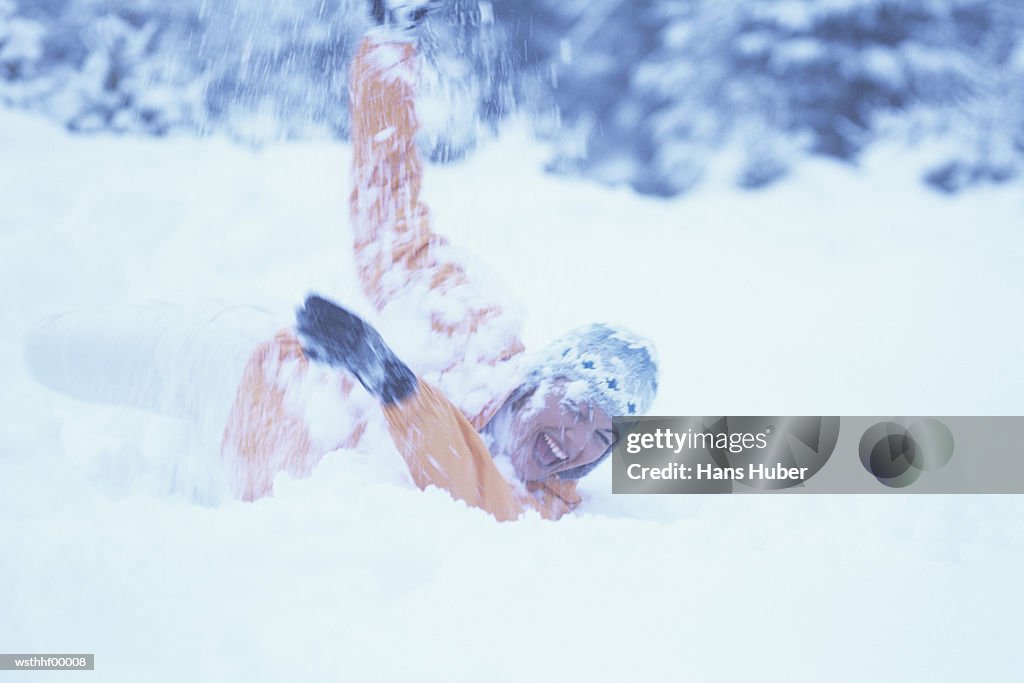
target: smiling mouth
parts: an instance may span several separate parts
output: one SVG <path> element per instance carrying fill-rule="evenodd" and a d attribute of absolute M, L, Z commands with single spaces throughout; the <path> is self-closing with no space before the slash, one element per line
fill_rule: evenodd
<path fill-rule="evenodd" d="M 536 459 L 546 470 L 566 462 L 569 460 L 569 456 L 559 444 L 558 442 L 547 434 L 542 432 L 537 438 L 535 448 L 535 453 Z"/>

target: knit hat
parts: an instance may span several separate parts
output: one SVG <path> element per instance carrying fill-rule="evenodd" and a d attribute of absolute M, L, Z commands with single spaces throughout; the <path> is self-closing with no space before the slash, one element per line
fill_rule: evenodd
<path fill-rule="evenodd" d="M 580 399 L 599 407 L 610 416 L 625 416 L 642 414 L 651 406 L 657 390 L 657 359 L 653 344 L 625 329 L 602 324 L 591 324 L 574 329 L 552 343 L 537 355 L 535 362 L 528 372 L 521 388 L 528 390 L 536 389 L 547 382 L 562 379 L 582 385 Z M 596 461 L 559 473 L 560 479 L 578 479 L 591 471 L 611 453 L 611 448 Z"/>

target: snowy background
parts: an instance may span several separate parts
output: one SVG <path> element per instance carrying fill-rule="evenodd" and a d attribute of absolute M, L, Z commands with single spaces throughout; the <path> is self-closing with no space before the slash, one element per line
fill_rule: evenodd
<path fill-rule="evenodd" d="M 427 146 L 437 160 L 459 158 L 491 137 L 509 115 L 528 112 L 536 133 L 555 143 L 546 161 L 552 169 L 663 196 L 682 194 L 700 184 L 716 151 L 728 145 L 740 146 L 743 154 L 731 180 L 742 187 L 761 187 L 785 177 L 808 153 L 855 163 L 866 149 L 882 140 L 944 140 L 945 153 L 914 170 L 933 187 L 952 193 L 980 184 L 1006 182 L 1021 174 L 1024 151 L 1024 16 L 1018 0 L 451 0 L 429 21 L 426 56 L 446 77 L 432 84 L 431 96 L 444 102 L 445 117 L 429 130 Z M 173 130 L 221 133 L 251 145 L 281 139 L 344 138 L 347 133 L 345 64 L 366 24 L 364 0 L 244 2 L 237 0 L 0 0 L 0 102 L 39 112 L 75 131 L 128 131 L 161 136 Z"/>
<path fill-rule="evenodd" d="M 216 453 L 185 424 L 128 410 L 87 405 L 34 384 L 22 360 L 24 334 L 35 319 L 57 311 L 145 299 L 251 303 L 287 312 L 311 289 L 359 304 L 349 254 L 343 63 L 359 20 L 331 4 L 268 3 L 243 9 L 195 2 L 0 2 L 0 150 L 0 411 L 0 651 L 97 653 L 95 674 L 33 674 L 43 680 L 608 680 L 1008 680 L 1017 668 L 1024 506 L 1018 497 L 612 496 L 607 465 L 585 480 L 582 513 L 559 521 L 500 524 L 436 491 L 418 492 L 386 439 L 367 453 L 332 452 L 307 480 L 278 479 L 275 497 L 252 504 L 202 502 L 202 477 Z M 657 341 L 664 370 L 654 414 L 1023 414 L 1024 370 L 1020 364 L 1024 193 L 1020 165 L 1019 11 L 1012 2 L 843 2 L 529 3 L 465 7 L 466 23 L 437 27 L 433 61 L 446 67 L 423 106 L 437 163 L 427 169 L 425 192 L 440 230 L 494 269 L 524 305 L 527 344 L 534 348 L 575 325 L 600 319 L 623 323 Z M 764 68 L 727 62 L 720 48 L 750 44 L 713 33 L 761 25 Z M 908 55 L 979 80 L 969 88 L 923 78 Z M 720 73 L 757 102 L 786 112 L 774 121 L 727 99 Z M 857 80 L 845 96 L 840 75 L 863 72 L 890 80 L 892 102 Z M 872 42 L 838 30 L 852 25 L 881 36 L 875 57 L 824 43 L 829 38 L 868 49 Z M 727 130 L 706 131 L 696 123 L 709 112 L 735 111 Z M 767 67 L 792 58 L 822 79 Z M 444 31 L 463 37 L 473 49 L 453 48 Z"/>

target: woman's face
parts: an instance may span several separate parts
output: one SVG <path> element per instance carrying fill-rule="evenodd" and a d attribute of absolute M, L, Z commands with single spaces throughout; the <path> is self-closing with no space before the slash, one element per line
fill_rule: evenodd
<path fill-rule="evenodd" d="M 500 411 L 508 411 L 501 421 L 504 427 L 496 438 L 501 439 L 500 450 L 510 457 L 518 478 L 523 481 L 540 481 L 567 470 L 591 463 L 600 458 L 615 441 L 611 417 L 599 408 L 587 402 L 573 400 L 569 395 L 569 383 L 563 380 L 557 380 L 526 396 L 504 405 Z"/>

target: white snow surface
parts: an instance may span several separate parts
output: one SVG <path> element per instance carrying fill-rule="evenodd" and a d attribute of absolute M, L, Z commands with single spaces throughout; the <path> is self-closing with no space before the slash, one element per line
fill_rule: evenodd
<path fill-rule="evenodd" d="M 169 681 L 391 680 L 464 681 L 668 680 L 879 681 L 1008 680 L 1016 676 L 1024 562 L 1024 499 L 1006 496 L 613 496 L 607 464 L 585 480 L 582 511 L 552 524 L 535 516 L 504 525 L 434 489 L 418 492 L 386 438 L 368 452 L 331 452 L 308 479 L 277 478 L 275 496 L 253 503 L 204 501 L 202 480 L 216 453 L 179 421 L 75 401 L 35 384 L 22 358 L 25 334 L 33 320 L 53 312 L 147 299 L 246 303 L 289 311 L 312 289 L 366 311 L 353 278 L 347 210 L 349 149 L 340 143 L 310 142 L 250 150 L 218 139 L 75 137 L 25 114 L 0 112 L 0 410 L 0 652 L 95 652 L 95 673 L 33 674 L 38 680 Z M 1024 410 L 1021 303 L 1024 298 L 1024 189 L 1019 183 L 948 198 L 925 189 L 913 174 L 923 150 L 879 149 L 857 169 L 808 160 L 788 182 L 746 194 L 712 178 L 698 191 L 671 202 L 541 173 L 545 149 L 514 129 L 461 165 L 428 168 L 425 189 L 439 231 L 489 264 L 520 299 L 527 316 L 526 343 L 534 349 L 575 325 L 596 321 L 620 322 L 656 341 L 662 365 L 661 390 L 652 414 L 1021 414 Z M 401 329 L 381 330 L 401 348 Z"/>

